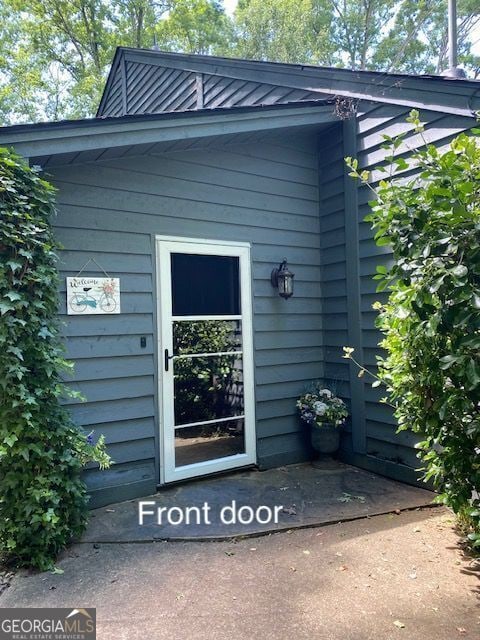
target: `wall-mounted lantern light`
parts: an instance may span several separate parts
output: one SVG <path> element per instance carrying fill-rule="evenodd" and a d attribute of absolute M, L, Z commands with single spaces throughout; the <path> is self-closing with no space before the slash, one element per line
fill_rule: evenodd
<path fill-rule="evenodd" d="M 274 288 L 278 288 L 278 292 L 281 297 L 287 299 L 293 295 L 293 281 L 294 275 L 288 268 L 287 261 L 285 258 L 278 268 L 274 268 L 271 274 L 271 283 Z"/>

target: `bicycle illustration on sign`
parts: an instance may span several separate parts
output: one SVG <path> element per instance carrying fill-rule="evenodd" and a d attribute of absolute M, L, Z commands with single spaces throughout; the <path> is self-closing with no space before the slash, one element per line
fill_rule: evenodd
<path fill-rule="evenodd" d="M 71 315 L 104 314 L 111 314 L 120 313 L 120 283 L 118 278 L 100 278 L 78 277 L 67 277 L 67 314 Z"/>

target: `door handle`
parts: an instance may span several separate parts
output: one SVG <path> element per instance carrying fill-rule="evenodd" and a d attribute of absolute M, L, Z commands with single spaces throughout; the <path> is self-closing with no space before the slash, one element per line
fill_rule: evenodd
<path fill-rule="evenodd" d="M 169 361 L 174 358 L 174 355 L 171 356 L 170 357 L 168 348 L 167 347 L 164 351 L 164 363 L 165 371 L 168 371 L 169 369 Z"/>

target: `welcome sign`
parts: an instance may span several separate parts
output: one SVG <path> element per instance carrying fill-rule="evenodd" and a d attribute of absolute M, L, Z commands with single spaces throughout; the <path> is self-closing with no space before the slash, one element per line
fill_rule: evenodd
<path fill-rule="evenodd" d="M 82 277 L 66 277 L 67 315 L 120 314 L 120 282 L 119 278 Z"/>

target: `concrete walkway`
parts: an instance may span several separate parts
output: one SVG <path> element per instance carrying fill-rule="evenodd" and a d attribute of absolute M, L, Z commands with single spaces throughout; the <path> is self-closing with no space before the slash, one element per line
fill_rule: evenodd
<path fill-rule="evenodd" d="M 144 525 L 139 525 L 139 500 L 128 501 L 93 511 L 89 527 L 82 542 L 146 542 L 156 540 L 185 540 L 222 539 L 320 525 L 423 506 L 431 504 L 434 494 L 429 491 L 399 483 L 350 466 L 331 460 L 314 465 L 310 464 L 293 465 L 263 472 L 247 471 L 176 485 L 141 500 L 153 503 L 145 506 Z M 230 507 L 234 500 L 235 504 L 236 522 Z M 162 508 L 160 525 L 157 516 L 157 507 Z M 267 524 L 269 513 L 273 516 Z"/>
<path fill-rule="evenodd" d="M 319 528 L 311 528 L 249 539 L 214 542 L 161 542 L 130 544 L 80 544 L 71 548 L 57 564 L 65 572 L 61 575 L 20 573 L 0 598 L 0 607 L 97 607 L 98 640 L 393 640 L 438 640 L 475 639 L 480 637 L 477 564 L 461 552 L 450 514 L 441 507 L 383 515 Z"/>

